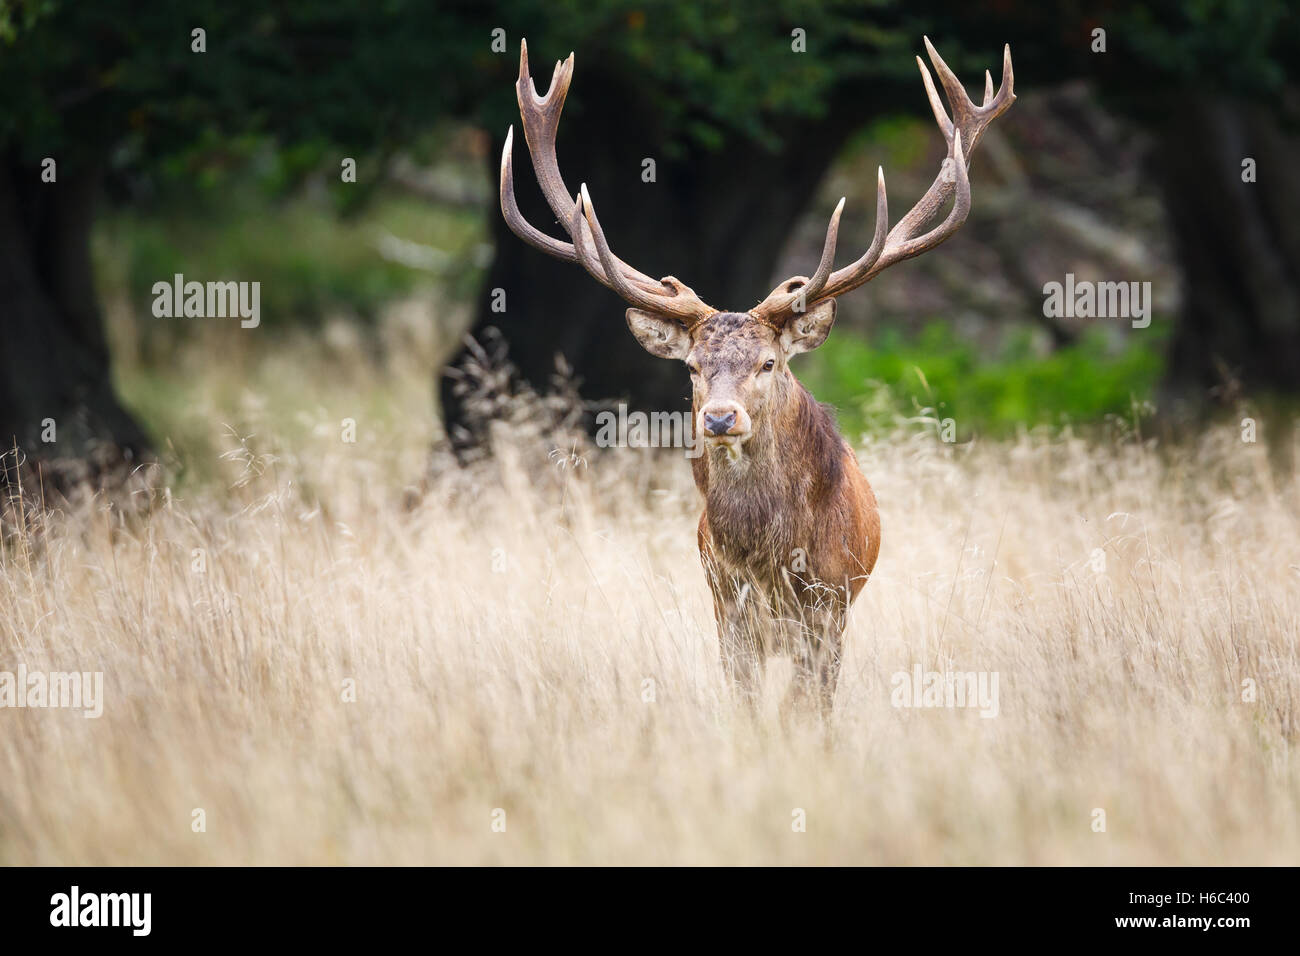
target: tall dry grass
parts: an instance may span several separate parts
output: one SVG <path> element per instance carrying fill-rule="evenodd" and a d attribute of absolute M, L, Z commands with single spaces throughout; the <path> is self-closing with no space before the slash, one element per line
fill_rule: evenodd
<path fill-rule="evenodd" d="M 863 444 L 859 457 L 880 498 L 885 536 L 878 569 L 854 609 L 833 720 L 780 721 L 776 706 L 789 665 L 774 662 L 757 716 L 723 688 L 708 593 L 693 542 L 699 504 L 683 460 L 633 451 L 548 455 L 545 443 L 519 429 L 501 429 L 496 459 L 435 482 L 416 509 L 402 507 L 404 470 L 424 439 L 415 428 L 367 429 L 350 445 L 325 415 L 290 448 L 276 446 L 276 409 L 261 409 L 260 438 L 225 437 L 224 482 L 173 490 L 155 511 L 132 515 L 95 498 L 37 517 L 0 552 L 0 669 L 103 671 L 106 709 L 97 721 L 66 710 L 0 710 L 0 861 L 9 864 L 627 863 L 1140 864 L 1294 863 L 1300 856 L 1300 771 L 1293 759 L 1300 691 L 1300 487 L 1270 469 L 1266 450 L 1225 429 L 1175 449 L 1128 439 L 1093 443 L 1061 436 L 953 448 L 918 430 Z M 891 707 L 891 676 L 921 668 L 999 673 L 1000 713 Z"/>

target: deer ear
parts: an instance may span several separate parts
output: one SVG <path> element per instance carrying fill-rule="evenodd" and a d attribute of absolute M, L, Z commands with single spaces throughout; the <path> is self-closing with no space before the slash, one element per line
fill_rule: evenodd
<path fill-rule="evenodd" d="M 836 314 L 836 300 L 832 298 L 818 303 L 805 312 L 793 314 L 781 334 L 781 344 L 786 355 L 790 356 L 815 349 L 825 341 L 834 323 Z"/>
<path fill-rule="evenodd" d="M 684 359 L 690 350 L 691 342 L 690 336 L 686 330 L 676 319 L 656 313 L 630 307 L 626 312 L 626 319 L 629 329 L 644 349 L 655 356 L 671 359 Z"/>

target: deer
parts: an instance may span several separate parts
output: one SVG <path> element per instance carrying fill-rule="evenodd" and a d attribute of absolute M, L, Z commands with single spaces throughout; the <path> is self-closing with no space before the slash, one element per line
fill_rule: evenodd
<path fill-rule="evenodd" d="M 1010 48 L 1004 45 L 1001 82 L 995 95 L 991 74 L 986 70 L 983 101 L 978 107 L 926 37 L 923 43 L 952 110 L 948 115 L 924 60 L 916 58 L 929 104 L 948 146 L 939 174 L 916 205 L 890 229 L 883 167 L 877 170 L 875 228 L 870 246 L 855 262 L 833 269 L 844 197 L 831 214 L 819 261 L 811 276 L 796 275 L 778 284 L 760 303 L 743 313 L 714 309 L 677 277 L 650 278 L 611 251 L 585 183 L 571 194 L 558 167 L 555 136 L 574 71 L 574 54 L 556 64 L 547 93 L 539 96 L 529 68 L 526 39 L 521 44 L 517 97 L 526 142 L 538 184 L 569 241 L 556 239 L 531 225 L 519 211 L 513 182 L 513 124 L 506 134 L 500 169 L 500 205 L 509 229 L 526 243 L 551 256 L 577 264 L 627 302 L 626 323 L 637 342 L 653 356 L 685 362 L 692 386 L 692 441 L 703 443 L 703 452 L 692 459 L 693 479 L 705 503 L 697 528 L 698 548 L 712 595 L 722 669 L 728 683 L 753 703 L 767 658 L 785 653 L 794 663 L 788 707 L 815 698 L 825 719 L 832 715 L 848 611 L 875 568 L 882 540 L 878 502 L 852 447 L 840 434 L 831 410 L 817 402 L 789 369 L 790 358 L 823 345 L 835 322 L 838 298 L 876 277 L 885 269 L 939 246 L 965 222 L 971 206 L 968 166 L 985 130 L 1015 99 Z M 951 209 L 940 223 L 926 230 L 951 198 Z"/>

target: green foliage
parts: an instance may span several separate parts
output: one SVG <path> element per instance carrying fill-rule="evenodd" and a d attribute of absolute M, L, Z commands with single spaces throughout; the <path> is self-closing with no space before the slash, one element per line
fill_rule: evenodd
<path fill-rule="evenodd" d="M 117 278 L 118 287 L 104 290 L 128 299 L 147 333 L 151 322 L 182 324 L 184 320 L 149 318 L 153 284 L 179 273 L 198 281 L 251 280 L 260 282 L 262 321 L 269 327 L 315 321 L 331 311 L 345 311 L 369 320 L 385 302 L 408 294 L 419 285 L 436 282 L 445 294 L 467 299 L 479 272 L 472 263 L 482 238 L 482 216 L 478 210 L 417 203 L 381 196 L 360 218 L 338 219 L 328 202 L 301 194 L 287 201 L 257 205 L 245 196 L 221 209 L 210 209 L 205 216 L 117 213 L 102 220 L 95 239 L 104 275 Z M 433 262 L 424 268 L 383 254 L 384 241 L 412 243 Z"/>
<path fill-rule="evenodd" d="M 1154 0 L 1133 4 L 977 2 L 958 5 L 922 0 L 776 0 L 752 5 L 723 0 L 672 3 L 635 0 L 326 0 L 289 4 L 250 0 L 0 0 L 0 145 L 31 163 L 49 154 L 150 172 L 180 154 L 222 161 L 232 140 L 260 134 L 284 146 L 306 142 L 354 156 L 391 150 L 441 120 L 471 121 L 498 133 L 515 120 L 513 88 L 521 37 L 529 38 L 536 81 L 545 87 L 552 62 L 577 50 L 579 75 L 570 109 L 581 110 L 585 96 L 620 96 L 651 119 L 661 148 L 721 147 L 731 133 L 775 148 L 790 117 L 819 117 L 837 103 L 858 103 L 861 115 L 882 114 L 907 89 L 906 109 L 920 109 L 912 55 L 928 32 L 963 76 L 990 66 L 989 50 L 1011 41 L 1024 78 L 1053 83 L 1081 74 L 1113 87 L 1211 85 L 1253 94 L 1277 92 L 1300 51 L 1300 23 L 1289 0 Z M 1106 26 L 1113 51 L 1098 56 L 1088 51 L 1089 30 Z M 192 52 L 191 32 L 206 30 L 206 53 Z M 802 30 L 807 53 L 792 54 L 793 31 Z M 494 32 L 504 31 L 505 50 L 493 50 Z"/>
<path fill-rule="evenodd" d="M 210 148 L 231 138 L 264 133 L 284 144 L 315 140 L 362 154 L 402 144 L 439 119 L 475 120 L 499 130 L 514 119 L 513 92 L 521 37 L 529 38 L 539 84 L 548 82 L 551 62 L 577 49 L 587 79 L 574 99 L 603 93 L 599 78 L 618 78 L 648 98 L 670 141 L 683 136 L 717 146 L 722 128 L 773 139 L 781 118 L 823 109 L 827 89 L 847 78 L 900 68 L 900 57 L 871 55 L 905 38 L 880 27 L 881 15 L 897 4 L 887 0 L 824 3 L 790 0 L 744 7 L 720 0 L 675 4 L 603 0 L 513 0 L 496 4 L 456 0 L 315 0 L 308 4 L 267 4 L 260 0 L 96 0 L 92 3 L 48 0 L 0 6 L 0 88 L 0 142 L 30 162 L 44 155 L 112 156 L 116 162 L 150 170 L 201 143 Z M 808 54 L 791 56 L 792 29 L 805 30 Z M 192 51 L 192 30 L 205 30 L 206 53 Z M 504 31 L 505 50 L 493 50 L 495 30 Z"/>
<path fill-rule="evenodd" d="M 1175 85 L 1220 89 L 1244 95 L 1265 96 L 1280 89 L 1287 79 L 1287 69 L 1300 47 L 1300 25 L 1293 0 L 1181 0 L 1177 3 L 1137 3 L 1124 10 L 1117 20 L 1119 40 L 1134 52 L 1141 69 Z"/>
<path fill-rule="evenodd" d="M 353 199 L 337 187 L 338 159 L 352 155 L 365 171 L 444 122 L 469 122 L 498 134 L 517 120 L 513 89 L 520 39 L 528 37 L 537 84 L 546 87 L 552 62 L 576 50 L 579 74 L 568 109 L 581 112 L 586 97 L 626 97 L 658 149 L 721 148 L 739 138 L 777 148 L 789 120 L 852 106 L 860 117 L 924 109 L 911 56 L 928 33 L 963 77 L 973 80 L 1004 40 L 1015 46 L 1021 90 L 1084 75 L 1110 91 L 1207 85 L 1250 94 L 1275 94 L 1300 56 L 1300 28 L 1287 0 L 1154 0 L 1133 4 L 975 2 L 958 5 L 918 0 L 776 0 L 748 5 L 725 0 L 672 3 L 637 0 L 317 0 L 293 5 L 254 0 L 0 0 L 0 149 L 5 160 L 32 163 L 52 154 L 67 166 L 108 166 L 111 195 L 134 206 L 101 230 L 119 249 L 130 297 L 139 304 L 153 282 L 177 272 L 207 279 L 235 276 L 260 280 L 266 321 L 317 315 L 337 305 L 365 315 L 419 281 L 419 273 L 377 254 L 377 228 L 445 250 L 461 264 L 478 240 L 472 212 L 439 210 L 443 223 L 402 223 L 399 204 L 382 205 L 373 217 L 332 227 L 327 220 Z M 872 381 L 882 383 L 908 408 L 933 407 L 975 428 L 1119 413 L 1151 387 L 1159 370 L 1154 336 L 1136 336 L 1117 354 L 1098 336 L 1046 357 L 1035 357 L 1024 339 L 1010 342 L 988 363 L 941 326 L 911 342 L 885 334 L 870 347 L 845 336 L 805 363 L 821 397 L 843 407 L 848 422 L 867 422 L 861 399 Z M 329 201 L 274 201 L 321 174 Z M 1108 28 L 1110 53 L 1089 54 L 1087 35 L 1094 25 Z M 792 30 L 804 30 L 808 53 L 792 56 Z M 191 30 L 205 29 L 207 52 L 191 52 Z M 496 29 L 505 31 L 505 51 L 491 49 Z"/>
<path fill-rule="evenodd" d="M 1163 336 L 1154 332 L 1160 322 L 1116 347 L 1101 328 L 1090 328 L 1077 344 L 1043 355 L 1035 354 L 1031 329 L 1021 327 L 1008 336 L 999 353 L 985 357 L 976 345 L 958 338 L 949 324 L 935 320 L 911 340 L 895 329 L 884 330 L 874 342 L 840 331 L 823 348 L 797 363 L 795 371 L 819 399 L 835 406 L 846 435 L 891 425 L 900 414 L 954 419 L 961 439 L 976 433 L 1007 433 L 1019 427 L 1099 421 L 1108 415 L 1129 415 L 1134 402 L 1149 401 L 1163 369 Z"/>

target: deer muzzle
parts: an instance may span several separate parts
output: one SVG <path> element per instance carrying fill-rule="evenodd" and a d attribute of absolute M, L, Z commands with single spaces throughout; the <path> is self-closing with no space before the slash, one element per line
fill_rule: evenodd
<path fill-rule="evenodd" d="M 717 443 L 738 443 L 748 438 L 751 428 L 751 420 L 743 407 L 735 402 L 711 403 L 700 411 L 697 423 L 697 432 L 707 440 Z"/>

